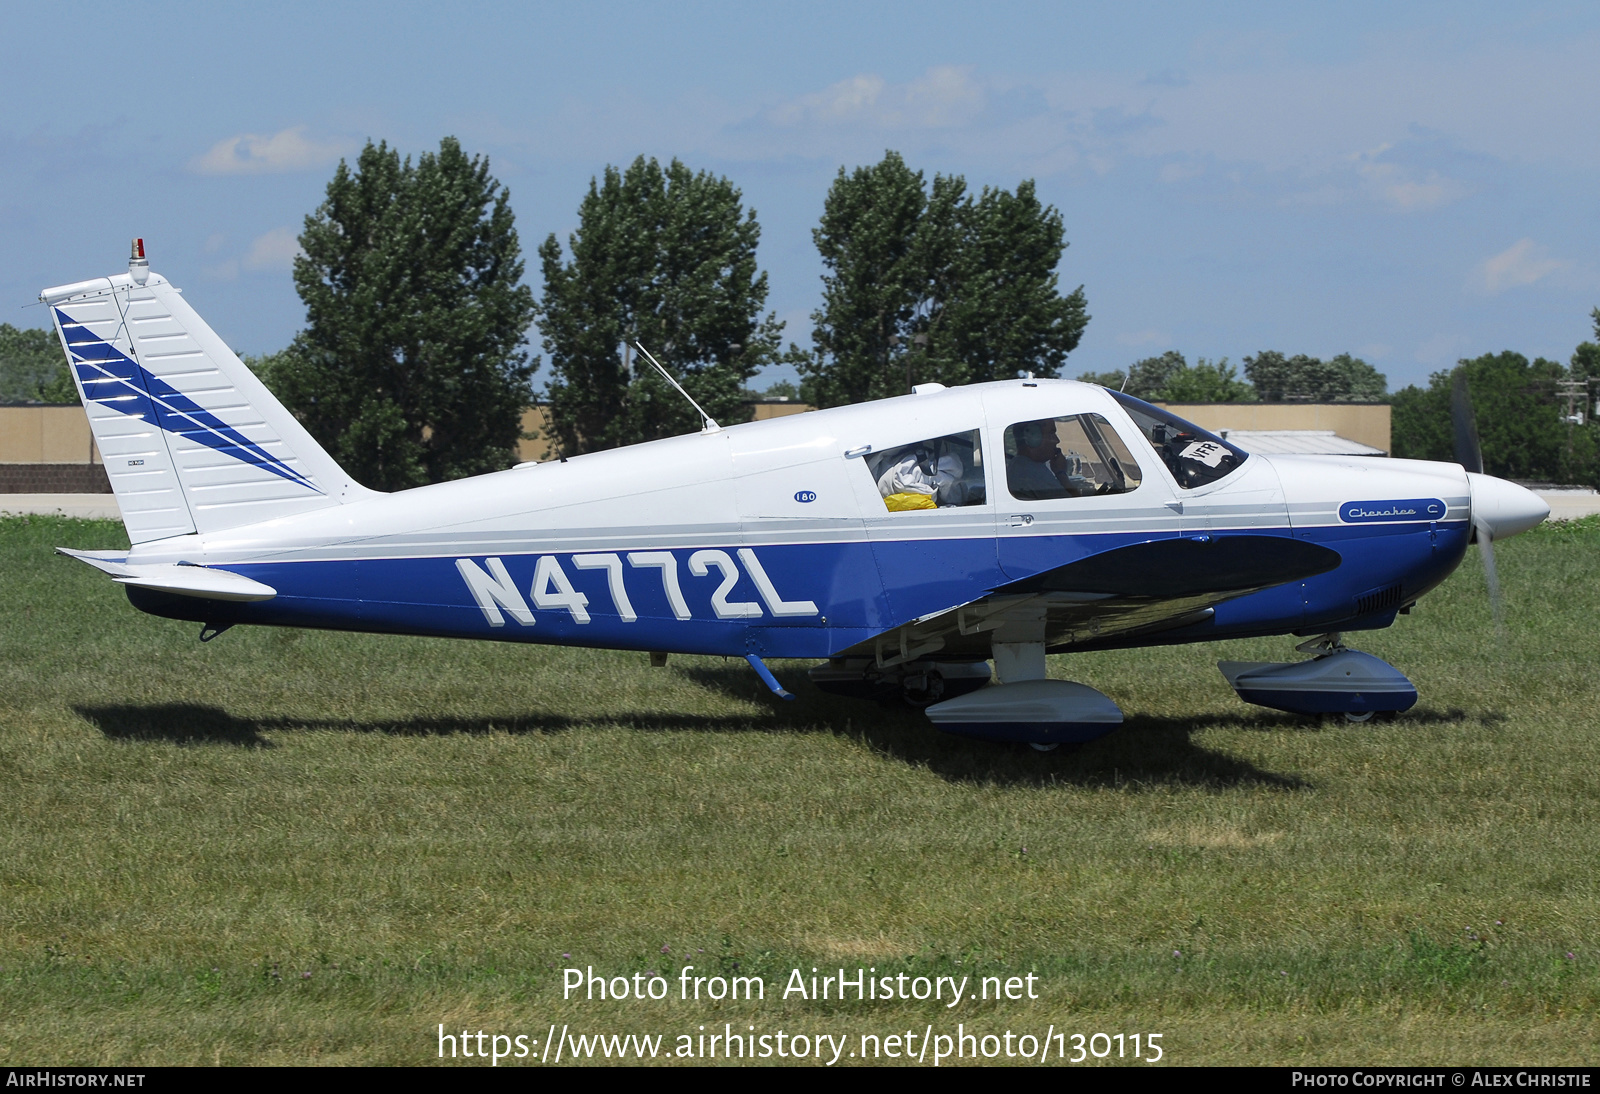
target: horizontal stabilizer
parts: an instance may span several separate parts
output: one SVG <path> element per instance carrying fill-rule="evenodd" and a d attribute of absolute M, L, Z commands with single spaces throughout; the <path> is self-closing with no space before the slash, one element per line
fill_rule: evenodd
<path fill-rule="evenodd" d="M 108 574 L 120 584 L 180 595 L 226 601 L 261 601 L 273 599 L 278 594 L 272 587 L 232 572 L 193 564 L 129 565 L 125 555 L 109 552 L 87 552 L 57 547 L 59 553 L 76 558 Z"/>

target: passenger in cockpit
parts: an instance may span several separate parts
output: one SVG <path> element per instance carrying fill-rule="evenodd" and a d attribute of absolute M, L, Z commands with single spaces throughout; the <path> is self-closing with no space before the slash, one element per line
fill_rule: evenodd
<path fill-rule="evenodd" d="M 886 498 L 901 494 L 925 495 L 933 499 L 932 505 L 959 505 L 967 502 L 962 482 L 965 469 L 960 457 L 950 452 L 935 459 L 932 450 L 919 446 L 899 454 L 880 475 L 877 482 L 880 495 Z"/>
<path fill-rule="evenodd" d="M 1065 454 L 1061 453 L 1057 423 L 1053 418 L 1019 424 L 1015 433 L 1017 453 L 1006 461 L 1008 482 L 1014 496 L 1044 498 L 1066 496 L 1086 496 L 1096 492 L 1096 484 L 1083 474 L 1083 457 L 1075 453 Z"/>

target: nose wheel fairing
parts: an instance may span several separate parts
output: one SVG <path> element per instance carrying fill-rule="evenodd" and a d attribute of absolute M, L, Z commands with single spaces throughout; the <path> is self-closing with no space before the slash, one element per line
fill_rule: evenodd
<path fill-rule="evenodd" d="M 1417 702 L 1418 692 L 1406 675 L 1380 659 L 1355 649 L 1339 648 L 1313 660 L 1295 663 L 1219 662 L 1219 669 L 1242 700 L 1253 704 L 1304 715 L 1343 714 L 1356 715 L 1407 710 Z"/>

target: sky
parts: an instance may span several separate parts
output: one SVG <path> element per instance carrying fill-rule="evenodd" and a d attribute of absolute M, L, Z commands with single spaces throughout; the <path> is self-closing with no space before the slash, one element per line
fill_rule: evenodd
<path fill-rule="evenodd" d="M 45 326 L 39 289 L 123 270 L 130 237 L 143 236 L 152 262 L 233 347 L 252 355 L 283 348 L 305 320 L 289 274 L 298 234 L 340 159 L 379 139 L 414 155 L 453 134 L 508 188 L 535 292 L 542 286 L 533 252 L 549 233 L 566 240 L 591 177 L 643 154 L 728 176 L 763 226 L 759 255 L 786 338 L 807 347 L 823 271 L 810 234 L 835 175 L 898 150 L 913 168 L 1010 190 L 1025 178 L 1063 215 L 1069 246 L 1058 269 L 1064 292 L 1083 284 L 1092 318 L 1065 374 L 1111 370 L 1166 350 L 1234 362 L 1262 350 L 1363 356 L 1401 388 L 1465 356 L 1508 349 L 1564 361 L 1591 330 L 1600 290 L 1600 6 L 1579 3 L 1123 4 L 936 3 L 373 4 L 0 4 L 0 322 Z M 755 385 L 793 376 L 780 367 Z"/>

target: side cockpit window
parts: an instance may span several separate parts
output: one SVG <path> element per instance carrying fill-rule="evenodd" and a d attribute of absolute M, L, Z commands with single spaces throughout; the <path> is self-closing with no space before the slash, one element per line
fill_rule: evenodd
<path fill-rule="evenodd" d="M 979 430 L 972 430 L 902 445 L 869 455 L 864 461 L 889 512 L 899 512 L 983 504 L 986 500 Z"/>
<path fill-rule="evenodd" d="M 1142 482 L 1141 468 L 1107 420 L 1099 414 L 1090 413 L 1017 423 L 1008 427 L 1003 435 L 1008 489 L 1017 500 L 1046 500 L 1130 492 Z"/>
<path fill-rule="evenodd" d="M 1247 453 L 1203 429 L 1153 405 L 1119 392 L 1109 392 L 1126 410 L 1140 431 L 1166 465 L 1181 488 L 1191 489 L 1214 482 L 1232 473 L 1249 457 Z"/>

